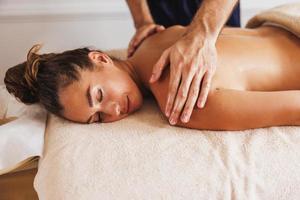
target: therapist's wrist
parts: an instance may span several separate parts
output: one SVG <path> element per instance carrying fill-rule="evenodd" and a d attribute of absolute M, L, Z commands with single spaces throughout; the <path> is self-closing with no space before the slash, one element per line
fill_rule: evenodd
<path fill-rule="evenodd" d="M 151 19 L 143 19 L 141 20 L 140 20 L 136 22 L 135 22 L 134 26 L 135 25 L 136 30 L 137 30 L 143 26 L 147 25 L 154 24 L 154 21 Z"/>
<path fill-rule="evenodd" d="M 203 44 L 215 45 L 217 38 L 217 36 L 215 34 L 207 32 L 201 29 L 195 29 L 191 30 L 187 29 L 187 30 L 183 36 L 187 39 L 192 41 L 193 44 L 200 44 L 205 45 Z"/>
<path fill-rule="evenodd" d="M 142 21 L 142 22 L 135 24 L 135 29 L 137 30 L 142 27 L 147 25 L 154 24 L 154 21 Z"/>
<path fill-rule="evenodd" d="M 216 43 L 219 33 L 218 29 L 215 27 L 210 27 L 212 26 L 208 23 L 210 22 L 203 22 L 199 21 L 198 23 L 194 23 L 192 22 L 188 27 L 187 25 L 186 31 L 184 35 L 187 35 L 195 40 L 199 40 L 201 41 L 205 40 L 214 43 Z"/>

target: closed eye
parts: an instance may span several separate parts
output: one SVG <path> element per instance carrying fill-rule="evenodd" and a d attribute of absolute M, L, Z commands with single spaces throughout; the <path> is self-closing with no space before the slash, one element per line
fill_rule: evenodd
<path fill-rule="evenodd" d="M 103 93 L 101 89 L 98 89 L 98 93 L 99 95 L 98 100 L 100 104 L 103 99 Z M 102 114 L 101 112 L 96 113 L 98 114 L 98 118 L 97 122 L 101 123 L 103 121 Z"/>
<path fill-rule="evenodd" d="M 100 103 L 103 99 L 103 93 L 101 89 L 99 89 L 98 92 L 99 96 L 98 100 Z"/>

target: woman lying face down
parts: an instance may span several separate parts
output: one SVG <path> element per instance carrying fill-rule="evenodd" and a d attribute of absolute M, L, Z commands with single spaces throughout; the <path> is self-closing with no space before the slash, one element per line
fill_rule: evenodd
<path fill-rule="evenodd" d="M 27 61 L 8 70 L 6 74 L 5 83 L 9 92 L 13 93 L 20 100 L 25 103 L 32 103 L 39 102 L 46 107 L 46 109 L 53 113 L 75 122 L 85 123 L 102 122 L 112 122 L 122 119 L 141 107 L 143 98 L 138 85 L 138 78 L 129 62 L 123 61 L 110 57 L 106 54 L 100 51 L 96 51 L 85 48 L 66 51 L 60 54 L 51 54 L 37 55 L 40 45 L 36 45 L 29 51 Z"/>
<path fill-rule="evenodd" d="M 28 54 L 27 61 L 9 69 L 4 77 L 7 90 L 23 102 L 28 104 L 40 102 L 50 112 L 75 122 L 85 123 L 117 121 L 129 115 L 140 108 L 147 93 L 153 94 L 160 109 L 164 113 L 167 97 L 171 70 L 167 67 L 164 71 L 159 81 L 152 84 L 148 82 L 154 65 L 164 50 L 176 42 L 185 32 L 187 28 L 180 26 L 174 26 L 152 36 L 146 39 L 139 47 L 133 56 L 126 60 L 120 60 L 110 57 L 103 52 L 86 48 L 72 50 L 57 54 L 36 54 L 41 46 L 34 46 Z M 186 122 L 178 120 L 175 125 L 188 128 L 212 130 L 241 130 L 273 126 L 288 125 L 300 125 L 300 66 L 300 39 L 283 29 L 272 27 L 262 27 L 257 29 L 224 28 L 219 37 L 216 46 L 218 53 L 218 62 L 216 72 L 213 78 L 205 107 L 201 109 L 194 107 L 190 120 Z"/>

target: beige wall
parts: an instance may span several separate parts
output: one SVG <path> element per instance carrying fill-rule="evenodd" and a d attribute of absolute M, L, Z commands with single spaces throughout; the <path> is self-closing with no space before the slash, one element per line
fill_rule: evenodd
<path fill-rule="evenodd" d="M 93 46 L 104 50 L 114 48 L 126 48 L 129 41 L 134 32 L 134 28 L 132 22 L 129 11 L 124 0 L 84 0 L 28 0 L 24 1 L 16 0 L 0 0 L 0 7 L 0 84 L 3 84 L 3 80 L 6 69 L 25 60 L 26 53 L 31 46 L 36 43 L 45 43 L 41 52 L 60 51 L 85 46 Z M 262 1 L 254 0 L 246 0 L 241 2 L 242 12 L 242 23 L 244 24 L 247 19 L 260 10 L 285 2 L 293 2 L 293 0 L 266 0 Z"/>
<path fill-rule="evenodd" d="M 85 1 L 67 0 L 46 0 L 42 1 L 36 0 L 29 0 L 21 2 L 18 0 L 0 0 L 0 7 L 0 84 L 3 84 L 4 74 L 8 68 L 25 60 L 28 49 L 35 43 L 43 43 L 44 46 L 41 52 L 59 51 L 86 46 L 92 46 L 104 50 L 114 48 L 126 48 L 127 44 L 134 32 L 134 29 L 128 8 L 124 0 L 102 1 L 104 0 L 95 1 L 89 0 Z"/>

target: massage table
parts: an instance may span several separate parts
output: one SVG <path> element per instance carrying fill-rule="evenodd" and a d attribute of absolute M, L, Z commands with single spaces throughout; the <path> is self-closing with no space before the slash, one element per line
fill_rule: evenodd
<path fill-rule="evenodd" d="M 300 127 L 294 126 L 287 126 L 252 129 L 241 131 L 217 131 L 199 130 L 170 126 L 159 109 L 154 99 L 145 100 L 143 107 L 128 117 L 114 123 L 92 124 L 88 125 L 73 123 L 51 114 L 48 115 L 44 140 L 44 148 L 38 164 L 38 171 L 34 179 L 34 186 L 39 198 L 45 200 L 62 199 L 67 200 L 96 199 L 106 200 L 121 199 L 164 199 L 168 200 L 185 199 L 250 199 L 295 200 L 300 198 Z M 125 50 L 109 52 L 122 58 L 126 56 Z M 251 21 L 252 26 L 255 26 L 255 22 Z"/>

